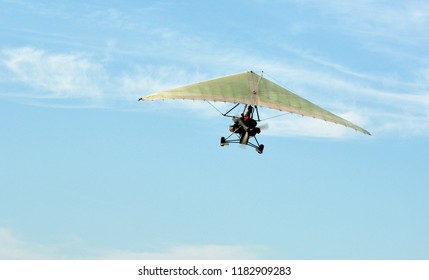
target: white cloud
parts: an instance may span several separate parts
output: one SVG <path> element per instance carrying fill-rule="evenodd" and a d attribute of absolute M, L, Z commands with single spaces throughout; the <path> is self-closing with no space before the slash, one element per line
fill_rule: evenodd
<path fill-rule="evenodd" d="M 387 77 L 372 77 L 310 53 L 292 50 L 302 58 L 312 62 L 311 66 L 293 64 L 289 67 L 280 67 L 278 62 L 264 61 L 276 72 L 274 81 L 290 81 L 286 83 L 298 89 L 299 94 L 335 113 L 346 113 L 345 118 L 353 122 L 347 115 L 358 116 L 358 121 L 364 119 L 364 123 L 357 123 L 373 133 L 391 133 L 396 131 L 406 135 L 425 135 L 429 133 L 427 127 L 429 106 L 428 83 L 428 70 L 419 71 L 420 80 L 413 83 L 406 82 Z M 88 55 L 53 53 L 33 48 L 4 49 L 1 53 L 1 62 L 9 75 L 1 80 L 27 85 L 33 89 L 31 98 L 48 98 L 77 99 L 83 101 L 99 100 L 109 98 L 116 101 L 121 100 L 136 102 L 138 97 L 160 90 L 211 78 L 209 74 L 196 71 L 192 72 L 172 66 L 136 66 L 133 73 L 115 76 L 106 72 L 102 64 L 92 61 Z M 353 135 L 341 126 L 320 123 L 316 120 L 303 118 L 295 119 L 284 118 L 280 120 L 273 120 L 268 133 L 275 135 L 303 135 L 321 137 L 348 137 Z M 219 114 L 214 110 L 210 113 L 211 107 L 204 103 L 184 102 L 177 105 L 165 103 L 151 106 L 191 109 L 204 112 L 203 117 L 215 117 Z M 231 51 L 229 64 L 236 65 L 243 54 Z M 258 65 L 260 58 L 252 56 L 246 60 Z M 364 126 L 369 123 L 373 128 Z M 401 92 L 402 89 L 407 89 L 407 92 Z M 387 88 L 399 90 L 395 92 Z"/>
<path fill-rule="evenodd" d="M 304 0 L 300 3 L 306 3 L 316 7 L 326 14 L 336 17 L 346 31 L 359 33 L 363 36 L 369 36 L 380 37 L 389 38 L 399 42 L 405 42 L 410 43 L 410 40 L 427 40 L 426 36 L 420 36 L 426 31 L 429 20 L 429 4 L 424 1 L 376 1 L 372 0 L 350 1 L 333 0 L 325 1 Z"/>
<path fill-rule="evenodd" d="M 22 83 L 39 92 L 31 97 L 38 98 L 80 98 L 99 99 L 102 93 L 98 84 L 105 80 L 102 66 L 93 62 L 82 54 L 72 54 L 50 53 L 43 50 L 27 47 L 22 48 L 1 50 L 1 64 L 9 71 L 9 82 Z"/>
<path fill-rule="evenodd" d="M 392 59 L 409 56 L 419 65 L 411 70 L 401 64 L 399 70 L 380 74 L 371 73 L 328 59 L 322 54 L 317 54 L 300 47 L 283 46 L 282 50 L 292 54 L 276 60 L 269 57 L 263 57 L 253 50 L 240 45 L 234 46 L 217 42 L 214 37 L 199 37 L 181 32 L 173 27 L 160 24 L 157 28 L 145 28 L 155 20 L 138 21 L 139 16 L 150 13 L 151 9 L 162 9 L 162 4 L 128 14 L 119 9 L 101 8 L 87 15 L 84 20 L 102 25 L 114 25 L 123 30 L 139 30 L 138 43 L 119 48 L 112 45 L 113 53 L 137 60 L 128 68 L 114 73 L 108 71 L 116 71 L 108 61 L 104 64 L 85 53 L 53 53 L 43 49 L 31 48 L 6 49 L 0 52 L 0 60 L 9 83 L 23 84 L 37 90 L 29 97 L 64 98 L 90 101 L 108 98 L 120 106 L 128 106 L 124 103 L 115 102 L 121 100 L 132 102 L 143 95 L 163 89 L 250 69 L 264 69 L 281 81 L 298 94 L 335 113 L 339 112 L 347 115 L 356 116 L 372 127 L 364 127 L 374 134 L 399 131 L 404 134 L 423 135 L 429 134 L 427 127 L 429 106 L 429 77 L 425 60 L 385 42 L 386 36 L 400 44 L 412 39 L 412 44 L 427 40 L 426 31 L 429 20 L 429 5 L 421 1 L 397 3 L 370 1 L 347 2 L 331 0 L 323 2 L 311 0 L 299 1 L 299 5 L 309 5 L 318 9 L 321 14 L 328 14 L 336 25 L 334 32 L 346 32 L 361 44 L 368 44 Z M 314 135 L 316 131 L 325 137 L 343 137 L 350 134 L 347 128 L 335 125 L 319 125 L 319 121 L 305 118 L 291 121 L 287 120 L 273 120 L 269 133 L 283 135 Z M 189 102 L 167 108 L 189 108 L 206 112 L 210 110 L 209 105 Z M 164 108 L 167 103 L 163 103 L 156 108 Z M 277 129 L 282 124 L 286 125 L 284 129 Z M 109 43 L 118 42 L 111 37 Z M 161 63 L 168 60 L 168 66 Z M 278 45 L 284 44 L 283 38 Z"/>
<path fill-rule="evenodd" d="M 326 138 L 348 138 L 360 134 L 360 132 L 355 132 L 353 129 L 332 123 L 316 119 L 290 114 L 289 115 L 265 121 L 268 125 L 268 129 L 262 132 L 267 135 L 280 136 L 300 136 Z M 364 117 L 353 112 L 349 112 L 344 114 L 340 114 L 340 116 L 360 126 L 365 127 L 364 125 L 367 121 Z"/>
<path fill-rule="evenodd" d="M 99 256 L 100 259 L 140 259 L 163 260 L 173 259 L 174 260 L 207 260 L 214 259 L 212 260 L 245 259 L 259 259 L 263 258 L 263 252 L 266 250 L 262 247 L 256 246 L 245 246 L 223 245 L 184 245 L 180 246 L 174 246 L 162 252 L 148 252 L 116 251 L 108 251 Z"/>
<path fill-rule="evenodd" d="M 197 72 L 195 73 L 189 73 L 189 72 L 179 68 L 171 66 L 160 66 L 156 67 L 152 66 L 137 66 L 132 74 L 126 74 L 120 77 L 120 86 L 123 91 L 136 95 L 140 97 L 145 94 L 154 93 L 154 92 L 184 85 L 202 80 L 207 78 L 206 76 Z"/>
<path fill-rule="evenodd" d="M 300 59 L 307 62 L 307 64 L 297 61 L 293 68 L 284 68 L 277 71 L 277 80 L 287 81 L 291 88 L 300 95 L 321 106 L 337 114 L 352 114 L 359 117 L 356 123 L 346 115 L 345 118 L 369 130 L 375 135 L 382 135 L 394 133 L 404 136 L 428 135 L 429 89 L 428 68 L 415 69 L 411 72 L 401 69 L 402 76 L 389 73 L 375 75 L 357 71 L 353 69 L 331 61 L 323 57 L 314 55 L 310 53 L 285 46 L 284 50 L 298 54 Z M 277 128 L 285 125 L 284 129 L 278 129 L 273 132 L 277 135 L 289 135 L 293 133 L 299 135 L 313 135 L 317 132 L 325 136 L 339 137 L 344 134 L 333 126 L 327 129 L 328 126 L 312 127 L 316 122 L 304 119 L 292 120 L 275 120 Z M 361 118 L 364 122 L 359 123 Z M 326 127 L 327 131 L 322 131 Z"/>
<path fill-rule="evenodd" d="M 26 241 L 18 237 L 14 232 L 7 228 L 0 228 L 0 260 L 23 259 L 29 260 L 48 259 L 110 259 L 114 260 L 149 259 L 172 259 L 183 260 L 190 259 L 194 260 L 221 259 L 259 259 L 263 258 L 267 248 L 262 246 L 226 245 L 215 245 L 211 244 L 205 245 L 177 245 L 168 247 L 160 250 L 147 252 L 126 250 L 107 248 L 94 248 L 86 244 L 82 240 L 74 238 L 62 244 L 40 244 Z"/>
<path fill-rule="evenodd" d="M 6 228 L 0 228 L 0 259 L 45 259 L 51 257 L 52 251 L 46 246 L 42 245 L 38 245 L 26 242 L 15 236 L 13 232 Z"/>

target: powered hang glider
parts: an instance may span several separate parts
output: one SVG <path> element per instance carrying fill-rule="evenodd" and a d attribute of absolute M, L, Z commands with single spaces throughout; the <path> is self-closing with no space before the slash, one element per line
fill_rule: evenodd
<path fill-rule="evenodd" d="M 233 122 L 229 129 L 231 133 L 229 136 L 221 138 L 221 146 L 227 145 L 231 143 L 238 143 L 254 147 L 258 153 L 262 153 L 265 145 L 259 144 L 256 135 L 262 131 L 257 125 L 260 119 L 258 107 L 264 107 L 315 118 L 342 125 L 356 130 L 368 135 L 371 135 L 368 131 L 320 107 L 263 77 L 263 72 L 260 76 L 252 71 L 236 74 L 196 83 L 172 89 L 158 92 L 140 98 L 139 101 L 146 100 L 180 99 L 189 100 L 218 101 L 236 104 L 222 116 L 231 117 Z M 245 106 L 240 117 L 229 115 L 232 111 L 241 105 Z M 234 135 L 238 137 L 235 139 L 229 139 Z M 254 142 L 250 141 L 252 138 Z"/>

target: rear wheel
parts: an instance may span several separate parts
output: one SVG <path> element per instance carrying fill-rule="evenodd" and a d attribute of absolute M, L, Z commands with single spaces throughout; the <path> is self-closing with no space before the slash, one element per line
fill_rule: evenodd
<path fill-rule="evenodd" d="M 228 143 L 226 141 L 225 137 L 221 137 L 220 144 L 221 146 L 228 145 Z"/>
<path fill-rule="evenodd" d="M 262 154 L 264 149 L 264 145 L 262 144 L 257 147 L 259 148 L 256 148 L 256 151 L 260 154 Z"/>

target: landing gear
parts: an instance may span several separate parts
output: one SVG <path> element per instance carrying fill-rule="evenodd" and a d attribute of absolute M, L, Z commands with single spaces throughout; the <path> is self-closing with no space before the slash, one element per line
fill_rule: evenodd
<path fill-rule="evenodd" d="M 226 146 L 231 143 L 235 143 L 249 146 L 256 149 L 259 154 L 262 154 L 265 146 L 259 143 L 256 136 L 257 134 L 261 133 L 261 129 L 257 126 L 257 122 L 260 121 L 259 116 L 258 110 L 257 106 L 254 107 L 257 114 L 257 120 L 253 119 L 253 107 L 249 105 L 245 105 L 243 112 L 240 117 L 232 116 L 228 115 L 231 111 L 241 104 L 239 103 L 227 112 L 228 113 L 223 114 L 224 116 L 231 117 L 234 123 L 229 127 L 230 135 L 226 137 L 221 137 L 220 142 L 220 146 Z M 236 135 L 238 139 L 231 139 L 229 138 L 234 135 Z M 245 111 L 247 107 L 247 113 Z"/>
<path fill-rule="evenodd" d="M 230 142 L 231 143 L 240 143 L 240 140 L 226 140 L 226 138 L 225 137 L 221 137 L 220 142 L 220 146 L 228 146 Z M 262 154 L 264 149 L 264 145 L 258 143 L 259 146 L 254 145 L 256 144 L 250 143 L 248 143 L 244 145 L 247 145 L 253 147 L 254 147 L 259 154 Z"/>

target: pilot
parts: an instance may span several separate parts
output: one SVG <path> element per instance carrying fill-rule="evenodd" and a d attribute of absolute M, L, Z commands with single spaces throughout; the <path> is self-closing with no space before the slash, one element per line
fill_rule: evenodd
<path fill-rule="evenodd" d="M 247 110 L 245 114 L 244 113 L 243 118 L 244 122 L 246 122 L 252 117 L 253 113 L 253 108 L 250 104 L 247 108 Z"/>
<path fill-rule="evenodd" d="M 250 136 L 255 136 L 255 135 L 260 133 L 261 131 L 259 127 L 255 127 L 257 126 L 257 121 L 252 118 L 253 114 L 253 107 L 249 105 L 247 108 L 247 110 L 244 114 L 243 113 L 241 118 L 239 118 L 233 117 L 233 120 L 234 124 L 229 127 L 230 132 L 241 134 L 243 134 L 247 131 L 248 132 Z"/>
<path fill-rule="evenodd" d="M 244 124 L 250 128 L 251 129 L 255 128 L 257 124 L 257 122 L 252 118 L 253 114 L 253 107 L 250 105 L 249 105 L 246 112 L 243 116 L 243 120 Z"/>
<path fill-rule="evenodd" d="M 255 135 L 260 133 L 261 131 L 259 127 L 257 127 L 257 121 L 252 118 L 253 116 L 253 107 L 250 105 L 249 105 L 246 112 L 243 116 L 243 120 L 244 124 L 248 127 L 247 131 L 248 131 L 250 136 L 255 136 Z"/>

